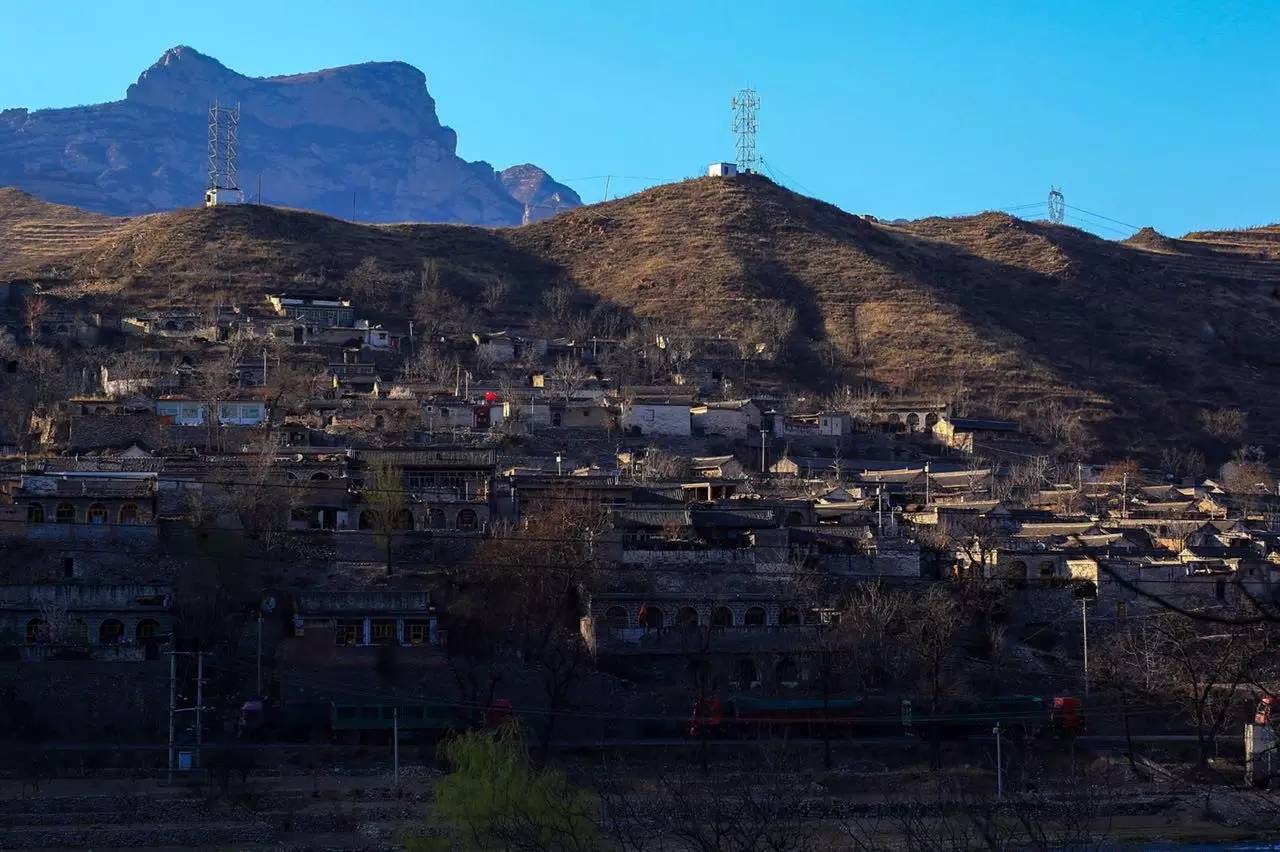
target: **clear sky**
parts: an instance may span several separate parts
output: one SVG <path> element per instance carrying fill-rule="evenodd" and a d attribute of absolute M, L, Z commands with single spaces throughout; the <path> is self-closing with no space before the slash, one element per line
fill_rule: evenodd
<path fill-rule="evenodd" d="M 701 172 L 709 161 L 734 158 L 729 98 L 748 83 L 761 95 L 759 150 L 782 183 L 851 210 L 889 218 L 962 213 L 1042 201 L 1051 183 L 1062 185 L 1068 205 L 1177 235 L 1194 228 L 1243 226 L 1280 221 L 1280 178 L 1274 162 L 1280 134 L 1277 94 L 1280 2 L 1100 0 L 944 2 L 601 2 L 597 0 L 360 2 L 215 0 L 205 3 L 0 0 L 0 106 L 52 107 L 113 100 L 168 47 L 186 43 L 249 75 L 274 75 L 371 60 L 401 59 L 424 70 L 442 121 L 458 130 L 462 156 L 502 166 L 532 161 L 576 188 L 587 201 L 599 200 L 612 173 L 611 195 Z"/>

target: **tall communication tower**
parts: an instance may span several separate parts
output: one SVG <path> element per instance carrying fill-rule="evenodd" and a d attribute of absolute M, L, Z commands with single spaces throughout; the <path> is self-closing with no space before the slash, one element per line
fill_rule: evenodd
<path fill-rule="evenodd" d="M 205 194 L 205 206 L 215 206 L 236 201 L 243 202 L 244 196 L 238 181 L 238 129 L 240 118 L 240 107 L 238 103 L 233 107 L 223 107 L 216 101 L 209 109 L 208 134 L 208 187 Z"/>
<path fill-rule="evenodd" d="M 739 91 L 732 101 L 732 108 L 734 113 L 733 130 L 737 137 L 737 162 L 738 170 L 744 173 L 756 171 L 757 155 L 756 151 L 757 113 L 760 103 L 757 93 L 752 89 L 746 88 Z"/>
<path fill-rule="evenodd" d="M 1065 217 L 1065 201 L 1064 196 L 1060 188 L 1052 186 L 1048 196 L 1048 215 L 1049 221 L 1055 224 L 1061 224 Z"/>

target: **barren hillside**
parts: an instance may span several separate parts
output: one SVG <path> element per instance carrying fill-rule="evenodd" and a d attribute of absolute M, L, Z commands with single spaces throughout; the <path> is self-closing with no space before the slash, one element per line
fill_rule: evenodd
<path fill-rule="evenodd" d="M 362 226 L 297 211 L 253 206 L 195 209 L 118 221 L 36 202 L 21 193 L 0 190 L 0 276 L 55 274 L 54 292 L 116 305 L 206 300 L 215 289 L 252 299 L 301 272 L 337 280 L 367 256 L 390 269 L 412 270 L 431 257 L 479 279 L 497 274 L 514 283 L 513 304 L 531 310 L 541 289 L 562 280 L 665 326 L 726 333 L 774 299 L 795 307 L 799 321 L 793 342 L 792 377 L 818 389 L 836 375 L 914 392 L 969 395 L 976 410 L 1014 412 L 1034 427 L 1049 408 L 1079 412 L 1112 454 L 1199 439 L 1198 414 L 1201 408 L 1236 407 L 1248 410 L 1254 440 L 1273 444 L 1280 375 L 1276 328 L 1280 307 L 1280 232 L 1273 228 L 1189 235 L 1179 241 L 1145 231 L 1126 243 L 1105 241 L 1073 228 L 991 214 L 886 225 L 789 192 L 760 177 L 691 180 L 578 210 L 524 228 L 503 230 L 431 225 Z"/>

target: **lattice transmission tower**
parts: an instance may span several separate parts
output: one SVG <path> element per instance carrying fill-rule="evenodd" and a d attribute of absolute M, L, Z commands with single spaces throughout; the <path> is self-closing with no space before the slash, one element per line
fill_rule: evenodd
<path fill-rule="evenodd" d="M 1065 217 L 1065 201 L 1064 196 L 1060 188 L 1051 186 L 1047 201 L 1049 221 L 1055 224 L 1061 224 Z"/>
<path fill-rule="evenodd" d="M 756 150 L 757 114 L 760 104 L 759 97 L 753 89 L 746 88 L 739 91 L 732 101 L 732 108 L 734 113 L 733 130 L 737 137 L 737 165 L 739 172 L 756 172 L 757 156 Z"/>
<path fill-rule="evenodd" d="M 238 181 L 238 131 L 240 119 L 240 107 L 238 103 L 233 107 L 222 107 L 216 100 L 209 110 L 208 131 L 208 185 L 205 195 L 206 207 L 236 201 L 243 202 L 244 195 Z"/>

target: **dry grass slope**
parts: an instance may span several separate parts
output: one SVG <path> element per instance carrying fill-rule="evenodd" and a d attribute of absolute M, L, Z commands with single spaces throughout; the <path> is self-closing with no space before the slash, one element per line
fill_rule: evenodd
<path fill-rule="evenodd" d="M 914 392 L 954 394 L 964 388 L 989 411 L 1013 411 L 1034 425 L 1050 401 L 1080 413 L 1116 453 L 1197 438 L 1200 408 L 1237 407 L 1249 410 L 1254 441 L 1276 443 L 1280 375 L 1276 327 L 1280 317 L 1280 228 L 1199 234 L 1173 240 L 1148 230 L 1123 243 L 1106 241 L 1072 228 L 994 214 L 886 225 L 792 193 L 760 177 L 690 180 L 580 209 L 528 227 L 496 230 L 440 225 L 365 226 L 298 211 L 252 206 L 185 210 L 121 221 L 45 204 L 13 191 L 0 191 L 0 277 L 54 273 L 65 296 L 118 307 L 215 298 L 256 299 L 303 273 L 336 281 L 367 256 L 389 269 L 415 270 L 428 257 L 447 262 L 464 282 L 501 274 L 513 284 L 514 303 L 532 308 L 541 289 L 561 280 L 665 327 L 728 334 L 747 315 L 774 299 L 794 307 L 799 321 L 793 347 L 799 382 L 819 386 L 827 376 L 811 368 L 819 351 L 836 362 L 835 372 Z"/>

